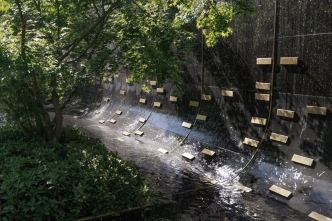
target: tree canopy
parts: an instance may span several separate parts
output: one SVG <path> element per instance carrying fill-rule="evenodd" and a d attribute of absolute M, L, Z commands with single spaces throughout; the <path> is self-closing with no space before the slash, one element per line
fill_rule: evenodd
<path fill-rule="evenodd" d="M 122 71 L 130 73 L 130 81 L 139 82 L 144 86 L 144 80 L 154 78 L 161 82 L 168 78 L 172 79 L 175 84 L 181 85 L 181 54 L 192 49 L 192 44 L 197 36 L 197 29 L 203 29 L 208 48 L 214 46 L 221 37 L 227 36 L 232 32 L 231 22 L 236 14 L 248 11 L 245 0 L 229 1 L 191 0 L 82 0 L 0 0 L 0 100 L 6 105 L 6 109 L 11 119 L 19 125 L 23 133 L 27 136 L 37 135 L 42 136 L 47 140 L 60 139 L 62 132 L 63 110 L 78 88 L 90 84 L 94 78 Z M 55 118 L 51 119 L 43 105 L 49 99 L 54 105 Z"/>

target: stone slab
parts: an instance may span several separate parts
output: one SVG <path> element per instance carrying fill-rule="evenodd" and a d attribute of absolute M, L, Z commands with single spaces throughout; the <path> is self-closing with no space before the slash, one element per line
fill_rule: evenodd
<path fill-rule="evenodd" d="M 307 106 L 307 113 L 311 114 L 322 115 L 326 115 L 327 113 L 327 108 L 325 107 L 311 106 Z"/>
<path fill-rule="evenodd" d="M 313 211 L 314 212 L 312 212 L 308 215 L 309 217 L 314 219 L 318 221 L 332 221 L 332 219 L 326 216 L 325 216 Z"/>
<path fill-rule="evenodd" d="M 269 190 L 282 196 L 288 198 L 290 197 L 292 193 L 289 191 L 278 186 L 274 185 L 270 187 Z"/>
<path fill-rule="evenodd" d="M 284 143 L 287 143 L 288 139 L 288 136 L 283 135 L 275 133 L 271 133 L 270 138 L 272 140 Z"/>
<path fill-rule="evenodd" d="M 314 160 L 310 158 L 294 154 L 292 158 L 292 161 L 303 165 L 311 167 L 313 164 Z"/>
<path fill-rule="evenodd" d="M 154 107 L 161 107 L 161 102 L 154 102 Z"/>
<path fill-rule="evenodd" d="M 259 65 L 271 65 L 272 63 L 272 58 L 257 58 L 256 60 L 256 64 Z"/>
<path fill-rule="evenodd" d="M 192 125 L 191 123 L 184 122 L 183 121 L 182 126 L 186 128 L 191 129 Z"/>
<path fill-rule="evenodd" d="M 251 119 L 251 123 L 254 124 L 262 125 L 266 125 L 267 119 L 266 118 L 252 117 Z"/>
<path fill-rule="evenodd" d="M 197 120 L 206 121 L 207 117 L 208 116 L 197 114 L 196 118 Z"/>
<path fill-rule="evenodd" d="M 252 190 L 252 189 L 243 185 L 239 183 L 235 183 L 234 186 L 235 187 L 238 189 L 243 190 L 245 192 L 251 192 Z"/>
<path fill-rule="evenodd" d="M 157 88 L 157 93 L 164 93 L 164 88 Z"/>
<path fill-rule="evenodd" d="M 142 98 L 140 98 L 139 102 L 143 104 L 146 104 L 146 99 Z"/>
<path fill-rule="evenodd" d="M 158 151 L 164 154 L 167 154 L 168 152 L 168 151 L 162 148 L 157 149 Z"/>
<path fill-rule="evenodd" d="M 122 111 L 118 110 L 115 112 L 117 115 L 121 115 L 122 113 Z"/>
<path fill-rule="evenodd" d="M 255 93 L 255 98 L 256 100 L 269 101 L 270 99 L 270 94 Z"/>
<path fill-rule="evenodd" d="M 125 136 L 130 136 L 130 133 L 128 132 L 123 132 L 122 134 Z"/>
<path fill-rule="evenodd" d="M 230 90 L 222 90 L 221 93 L 222 96 L 227 97 L 233 97 L 234 96 L 234 92 Z"/>
<path fill-rule="evenodd" d="M 135 130 L 135 135 L 141 136 L 145 133 L 144 132 L 137 130 L 136 132 Z"/>
<path fill-rule="evenodd" d="M 200 152 L 202 153 L 210 156 L 214 156 L 215 154 L 215 152 L 211 150 L 205 148 Z"/>
<path fill-rule="evenodd" d="M 200 106 L 199 105 L 199 102 L 195 101 L 190 101 L 189 104 L 189 106 L 196 107 Z"/>
<path fill-rule="evenodd" d="M 280 64 L 283 65 L 297 65 L 298 63 L 298 57 L 280 57 Z"/>
<path fill-rule="evenodd" d="M 249 138 L 245 138 L 243 142 L 245 144 L 250 146 L 255 147 L 257 148 L 259 144 L 259 141 L 252 139 Z"/>
<path fill-rule="evenodd" d="M 141 117 L 140 119 L 139 117 L 139 122 L 144 123 L 146 122 L 146 119 Z"/>
<path fill-rule="evenodd" d="M 169 101 L 173 102 L 177 102 L 178 101 L 178 97 L 174 96 L 170 96 Z"/>
<path fill-rule="evenodd" d="M 270 83 L 256 82 L 256 89 L 265 90 L 270 90 L 271 86 L 271 84 Z"/>
<path fill-rule="evenodd" d="M 278 116 L 290 118 L 294 118 L 295 112 L 295 111 L 288 110 L 282 109 L 277 109 L 277 113 L 276 115 Z"/>
<path fill-rule="evenodd" d="M 187 159 L 192 160 L 196 157 L 195 156 L 189 153 L 183 153 L 182 156 L 183 157 Z"/>
<path fill-rule="evenodd" d="M 211 101 L 212 100 L 212 96 L 210 95 L 202 94 L 201 96 L 201 100 L 207 101 Z"/>

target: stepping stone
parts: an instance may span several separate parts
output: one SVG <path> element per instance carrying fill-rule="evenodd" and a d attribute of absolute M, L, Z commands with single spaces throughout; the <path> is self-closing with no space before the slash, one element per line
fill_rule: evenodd
<path fill-rule="evenodd" d="M 245 144 L 250 146 L 255 147 L 257 148 L 259 144 L 259 141 L 248 138 L 245 138 L 243 142 Z"/>
<path fill-rule="evenodd" d="M 222 90 L 221 93 L 222 96 L 227 97 L 233 97 L 234 94 L 233 91 L 229 90 Z"/>
<path fill-rule="evenodd" d="M 183 153 L 182 156 L 183 157 L 187 159 L 192 160 L 196 157 L 189 153 Z"/>
<path fill-rule="evenodd" d="M 192 125 L 191 123 L 184 122 L 183 121 L 182 126 L 186 128 L 191 129 Z"/>
<path fill-rule="evenodd" d="M 197 120 L 206 121 L 207 117 L 208 116 L 197 114 L 196 118 Z"/>
<path fill-rule="evenodd" d="M 142 98 L 140 98 L 139 102 L 143 104 L 146 104 L 146 99 Z"/>
<path fill-rule="evenodd" d="M 292 158 L 292 160 L 293 162 L 301 164 L 307 166 L 311 167 L 312 166 L 314 161 L 313 159 L 298 155 L 294 154 Z"/>
<path fill-rule="evenodd" d="M 262 125 L 266 125 L 267 119 L 263 118 L 256 117 L 252 117 L 251 119 L 251 123 L 254 124 Z"/>
<path fill-rule="evenodd" d="M 259 65 L 271 65 L 272 63 L 272 58 L 257 58 L 256 60 L 256 64 Z"/>
<path fill-rule="evenodd" d="M 164 154 L 167 154 L 168 152 L 168 151 L 162 148 L 159 148 L 158 151 Z"/>
<path fill-rule="evenodd" d="M 236 188 L 244 191 L 245 192 L 251 192 L 252 190 L 252 189 L 243 185 L 239 183 L 234 184 L 234 188 L 235 186 Z"/>
<path fill-rule="evenodd" d="M 117 115 L 121 115 L 122 113 L 122 111 L 118 110 L 116 112 Z"/>
<path fill-rule="evenodd" d="M 118 138 L 116 139 L 122 142 L 123 142 L 125 141 L 121 138 Z"/>
<path fill-rule="evenodd" d="M 178 97 L 172 96 L 170 96 L 169 101 L 173 102 L 177 102 L 178 101 Z"/>
<path fill-rule="evenodd" d="M 288 136 L 281 135 L 276 133 L 271 133 L 270 138 L 272 140 L 284 143 L 287 143 L 288 139 Z"/>
<path fill-rule="evenodd" d="M 297 65 L 298 63 L 298 57 L 280 57 L 280 64 L 283 65 Z"/>
<path fill-rule="evenodd" d="M 294 118 L 295 112 L 295 111 L 281 109 L 277 109 L 277 113 L 276 115 L 278 116 L 290 118 Z"/>
<path fill-rule="evenodd" d="M 121 133 L 125 136 L 130 136 L 130 133 L 126 132 Z"/>
<path fill-rule="evenodd" d="M 270 94 L 267 94 L 255 93 L 255 99 L 258 100 L 265 101 L 269 101 L 270 99 Z"/>
<path fill-rule="evenodd" d="M 110 100 L 110 98 L 103 98 L 104 103 L 105 102 L 109 102 Z"/>
<path fill-rule="evenodd" d="M 150 81 L 150 85 L 152 86 L 156 86 L 157 82 L 155 81 Z"/>
<path fill-rule="evenodd" d="M 202 94 L 201 96 L 201 100 L 207 101 L 211 101 L 212 100 L 212 96 L 210 95 Z"/>
<path fill-rule="evenodd" d="M 309 106 L 307 106 L 307 113 L 311 114 L 322 115 L 326 115 L 327 113 L 327 108 L 325 107 Z"/>
<path fill-rule="evenodd" d="M 99 120 L 99 124 L 104 124 L 105 122 L 105 120 Z"/>
<path fill-rule="evenodd" d="M 115 124 L 117 121 L 114 119 L 109 120 L 110 123 Z"/>
<path fill-rule="evenodd" d="M 164 88 L 157 88 L 157 93 L 164 93 Z"/>
<path fill-rule="evenodd" d="M 135 131 L 135 135 L 137 135 L 141 136 L 145 133 L 141 131 L 136 130 L 138 131 Z"/>
<path fill-rule="evenodd" d="M 141 117 L 140 119 L 139 117 L 139 122 L 144 123 L 146 122 L 146 119 Z"/>
<path fill-rule="evenodd" d="M 101 111 L 97 110 L 96 109 L 95 114 L 99 114 L 100 112 Z"/>
<path fill-rule="evenodd" d="M 256 89 L 265 90 L 270 90 L 271 86 L 270 88 L 271 84 L 270 83 L 256 82 Z"/>
<path fill-rule="evenodd" d="M 95 103 L 95 106 L 99 107 L 101 104 L 102 103 Z"/>
<path fill-rule="evenodd" d="M 205 148 L 200 152 L 202 153 L 210 156 L 214 156 L 215 154 L 215 152 L 211 150 Z"/>
<path fill-rule="evenodd" d="M 189 106 L 196 107 L 200 106 L 199 105 L 199 102 L 195 101 L 190 101 L 189 104 Z"/>
<path fill-rule="evenodd" d="M 161 107 L 161 102 L 154 102 L 154 107 Z"/>
<path fill-rule="evenodd" d="M 274 185 L 270 187 L 269 190 L 282 196 L 288 198 L 290 197 L 292 193 L 291 192 L 287 190 L 282 188 L 275 185 Z"/>
<path fill-rule="evenodd" d="M 326 216 L 325 216 L 313 211 L 314 212 L 312 212 L 308 215 L 309 217 L 314 219 L 318 221 L 332 221 L 332 219 Z"/>
<path fill-rule="evenodd" d="M 124 90 L 120 90 L 120 95 L 125 95 L 125 91 Z"/>

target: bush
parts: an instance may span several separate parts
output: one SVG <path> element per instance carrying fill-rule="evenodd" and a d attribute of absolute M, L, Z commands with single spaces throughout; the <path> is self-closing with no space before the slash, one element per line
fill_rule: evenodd
<path fill-rule="evenodd" d="M 64 137 L 61 144 L 55 143 L 45 143 L 38 139 L 22 139 L 20 133 L 13 127 L 0 128 L 0 176 L 0 220 L 72 220 L 76 218 L 108 212 L 119 212 L 127 208 L 147 203 L 151 200 L 151 193 L 139 175 L 138 170 L 132 163 L 121 160 L 118 156 L 107 151 L 104 145 L 98 140 L 86 137 L 73 128 L 66 128 Z"/>

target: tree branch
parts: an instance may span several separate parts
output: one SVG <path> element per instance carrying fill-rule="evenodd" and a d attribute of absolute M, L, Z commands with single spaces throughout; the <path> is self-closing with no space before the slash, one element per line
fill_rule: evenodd
<path fill-rule="evenodd" d="M 104 21 L 104 20 L 111 12 L 117 5 L 120 1 L 121 0 L 116 0 L 113 4 L 102 16 L 98 18 L 94 25 L 88 29 L 85 33 L 73 42 L 73 43 L 67 51 L 59 58 L 57 66 L 58 65 L 60 65 L 64 59 L 66 59 L 75 48 L 89 35 L 93 32 L 100 23 Z"/>
<path fill-rule="evenodd" d="M 23 9 L 22 11 L 21 2 L 20 4 L 19 0 L 15 0 L 15 2 L 18 8 L 21 24 L 21 30 L 22 28 L 21 35 L 21 55 L 24 62 L 26 63 L 25 45 L 26 29 L 26 20 L 24 18 Z"/>

